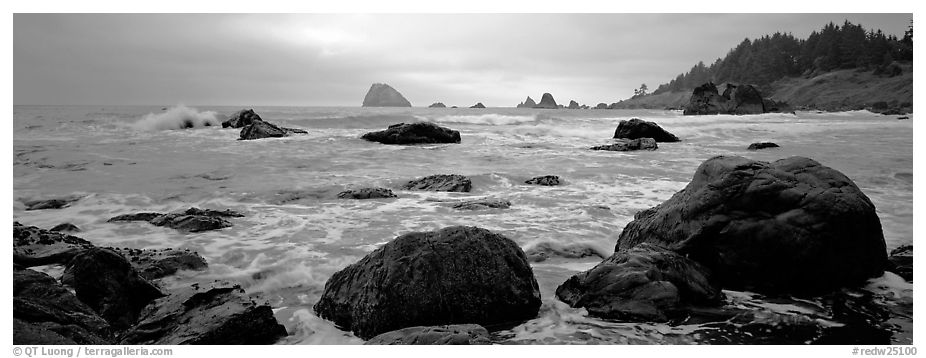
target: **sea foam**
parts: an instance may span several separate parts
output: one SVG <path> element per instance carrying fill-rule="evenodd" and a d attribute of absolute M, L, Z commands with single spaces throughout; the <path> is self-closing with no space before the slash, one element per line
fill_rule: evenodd
<path fill-rule="evenodd" d="M 220 121 L 216 117 L 217 113 L 212 111 L 201 111 L 181 105 L 177 105 L 161 113 L 150 113 L 146 115 L 141 119 L 133 124 L 133 127 L 140 130 L 169 130 L 176 129 L 195 128 L 220 125 Z"/>

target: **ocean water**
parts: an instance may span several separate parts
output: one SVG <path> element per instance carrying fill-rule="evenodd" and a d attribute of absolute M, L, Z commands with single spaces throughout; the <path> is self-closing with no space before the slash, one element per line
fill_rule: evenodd
<path fill-rule="evenodd" d="M 286 138 L 238 141 L 238 130 L 221 128 L 219 123 L 241 107 L 211 107 L 15 106 L 13 127 L 14 221 L 45 228 L 69 221 L 84 230 L 77 235 L 96 244 L 138 248 L 187 248 L 200 252 L 210 263 L 207 272 L 183 272 L 163 282 L 168 286 L 220 279 L 237 281 L 259 301 L 268 301 L 291 335 L 279 344 L 360 344 L 361 340 L 314 315 L 312 310 L 329 276 L 400 234 L 455 225 L 473 225 L 499 232 L 526 249 L 539 245 L 588 247 L 604 256 L 609 256 L 623 227 L 637 211 L 659 204 L 688 183 L 698 164 L 715 155 L 728 154 L 769 161 L 796 155 L 807 156 L 846 174 L 871 198 L 878 210 L 889 250 L 913 241 L 913 123 L 868 112 L 813 113 L 683 117 L 678 111 L 626 110 L 588 110 L 259 107 L 253 109 L 267 121 L 310 132 Z M 713 342 L 709 326 L 610 322 L 589 316 L 584 309 L 572 309 L 556 299 L 553 290 L 571 275 L 595 266 L 601 258 L 555 258 L 531 265 L 541 287 L 543 304 L 539 317 L 493 336 L 497 343 L 550 343 L 693 344 Z M 143 223 L 106 223 L 111 216 L 142 211 L 165 212 L 193 207 L 240 210 L 247 217 L 231 219 L 235 226 L 217 231 L 190 234 Z M 725 291 L 728 305 L 756 309 L 758 321 L 805 320 L 820 325 L 838 325 L 818 302 L 796 299 L 766 298 L 750 292 Z M 360 140 L 360 135 L 395 123 L 429 120 L 460 131 L 462 144 L 391 146 Z M 609 143 L 619 120 L 636 117 L 655 122 L 684 140 L 678 143 L 659 143 L 659 150 L 623 153 L 590 151 L 589 146 Z M 889 273 L 864 288 L 891 312 L 892 343 L 912 344 L 912 285 Z M 464 174 L 474 180 L 471 193 L 410 192 L 397 189 L 408 180 L 439 173 Z M 391 187 L 400 198 L 385 200 L 338 200 L 335 195 L 344 189 L 372 186 Z M 488 197 L 510 199 L 511 209 L 465 212 L 451 209 L 453 201 Z M 22 201 L 72 195 L 82 198 L 64 209 L 25 211 Z M 565 185 L 550 187 L 523 185 L 524 180 L 541 175 L 559 175 Z M 764 342 L 750 333 L 714 332 L 736 343 Z M 752 152 L 744 149 L 754 141 L 776 141 L 782 148 Z M 50 272 L 60 272 L 61 267 L 45 267 Z"/>

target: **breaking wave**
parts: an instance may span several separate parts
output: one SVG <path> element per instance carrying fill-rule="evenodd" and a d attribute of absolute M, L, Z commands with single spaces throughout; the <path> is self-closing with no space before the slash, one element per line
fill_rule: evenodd
<path fill-rule="evenodd" d="M 220 125 L 220 120 L 216 118 L 217 113 L 212 111 L 201 111 L 181 105 L 167 109 L 164 113 L 150 113 L 146 115 L 140 120 L 134 123 L 133 127 L 140 130 L 167 130 L 193 128 L 197 128 Z"/>
<path fill-rule="evenodd" d="M 532 115 L 530 116 L 517 116 L 497 114 L 484 114 L 480 115 L 466 115 L 444 116 L 433 119 L 435 122 L 444 123 L 459 123 L 472 124 L 495 125 L 510 125 L 533 122 L 537 121 L 537 117 Z"/>

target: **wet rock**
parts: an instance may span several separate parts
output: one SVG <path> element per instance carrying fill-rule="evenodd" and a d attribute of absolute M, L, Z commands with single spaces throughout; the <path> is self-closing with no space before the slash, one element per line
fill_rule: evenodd
<path fill-rule="evenodd" d="M 525 184 L 537 185 L 548 186 L 554 186 L 562 184 L 559 177 L 554 175 L 547 175 L 535 177 L 525 181 Z"/>
<path fill-rule="evenodd" d="M 156 279 L 171 275 L 180 270 L 202 270 L 208 267 L 205 259 L 197 253 L 189 250 L 183 250 L 170 248 L 164 249 L 141 249 L 119 248 L 108 248 L 120 254 L 128 260 L 142 278 L 149 280 Z"/>
<path fill-rule="evenodd" d="M 560 108 L 559 107 L 553 97 L 550 93 L 544 93 L 542 96 L 541 101 L 532 108 L 554 109 Z"/>
<path fill-rule="evenodd" d="M 343 329 L 350 330 L 359 337 L 368 339 L 382 333 L 405 327 L 473 323 L 489 328 L 513 325 L 536 317 L 541 303 L 538 285 L 522 250 L 510 239 L 487 230 L 475 227 L 454 226 L 431 232 L 413 232 L 400 236 L 371 253 L 359 261 L 336 273 L 327 282 L 322 296 L 314 308 L 318 316 L 332 321 Z"/>
<path fill-rule="evenodd" d="M 23 202 L 26 207 L 25 210 L 29 211 L 36 210 L 55 209 L 59 209 L 67 207 L 72 203 L 77 201 L 82 198 L 79 196 L 71 196 L 69 197 L 65 197 L 48 199 L 32 200 L 28 200 Z"/>
<path fill-rule="evenodd" d="M 889 264 L 887 270 L 888 271 L 895 273 L 903 278 L 907 281 L 912 282 L 913 280 L 913 245 L 903 245 L 891 251 L 889 258 L 888 256 Z"/>
<path fill-rule="evenodd" d="M 488 331 L 484 327 L 474 324 L 461 324 L 459 325 L 429 326 L 422 326 L 410 327 L 388 332 L 375 336 L 365 343 L 365 345 L 484 345 L 491 344 Z"/>
<path fill-rule="evenodd" d="M 529 96 L 528 96 L 525 101 L 521 103 L 516 106 L 518 108 L 533 108 L 537 105 L 535 101 Z"/>
<path fill-rule="evenodd" d="M 368 91 L 363 101 L 362 107 L 411 107 L 411 103 L 396 90 L 387 84 L 381 83 L 374 83 Z"/>
<path fill-rule="evenodd" d="M 486 108 L 481 102 L 478 103 L 470 107 L 471 108 L 483 109 Z"/>
<path fill-rule="evenodd" d="M 446 105 L 441 102 L 437 102 L 432 104 L 427 108 L 446 108 Z"/>
<path fill-rule="evenodd" d="M 201 215 L 191 215 L 172 213 L 159 216 L 149 221 L 152 225 L 163 226 L 186 232 L 198 232 L 216 230 L 232 226 L 232 224 L 221 217 Z"/>
<path fill-rule="evenodd" d="M 243 109 L 231 115 L 227 120 L 222 122 L 222 128 L 242 128 L 246 126 L 250 125 L 258 121 L 262 121 L 261 117 L 255 113 L 253 109 Z"/>
<path fill-rule="evenodd" d="M 66 268 L 61 280 L 75 289 L 76 296 L 106 320 L 115 329 L 125 329 L 134 323 L 143 307 L 153 300 L 163 296 L 158 288 L 140 276 L 139 272 L 121 255 L 113 250 L 97 248 L 93 248 L 73 258 Z"/>
<path fill-rule="evenodd" d="M 239 140 L 250 140 L 266 138 L 271 138 L 286 137 L 288 134 L 286 130 L 268 122 L 260 121 L 256 121 L 242 128 L 239 136 Z"/>
<path fill-rule="evenodd" d="M 767 293 L 804 293 L 821 292 L 862 283 L 868 278 L 880 276 L 887 262 L 887 254 L 880 222 L 873 204 L 851 180 L 843 174 L 808 158 L 792 157 L 768 163 L 735 156 L 717 156 L 702 163 L 686 187 L 658 206 L 638 212 L 620 235 L 615 251 L 623 251 L 645 242 L 657 244 L 689 257 L 710 269 L 724 288 Z"/>
<path fill-rule="evenodd" d="M 678 137 L 662 128 L 654 122 L 644 120 L 637 118 L 631 118 L 633 119 L 620 121 L 613 138 L 632 139 L 651 138 L 658 142 L 676 142 L 680 141 Z"/>
<path fill-rule="evenodd" d="M 900 116 L 896 118 L 899 120 L 905 120 L 909 119 L 909 116 Z"/>
<path fill-rule="evenodd" d="M 188 215 L 200 216 L 219 217 L 244 217 L 244 214 L 238 212 L 230 209 L 222 210 L 207 209 L 203 209 L 192 207 L 183 212 L 183 214 Z"/>
<path fill-rule="evenodd" d="M 658 147 L 657 142 L 651 138 L 640 138 L 631 140 L 625 139 L 619 139 L 613 144 L 597 146 L 589 148 L 592 150 L 615 151 L 625 151 L 648 150 L 656 150 Z"/>
<path fill-rule="evenodd" d="M 342 199 L 369 199 L 392 198 L 398 197 L 390 189 L 382 188 L 362 188 L 358 189 L 353 189 L 340 192 L 337 196 Z"/>
<path fill-rule="evenodd" d="M 69 223 L 63 223 L 58 225 L 57 225 L 50 229 L 49 231 L 60 232 L 80 232 L 81 230 L 76 225 Z"/>
<path fill-rule="evenodd" d="M 664 321 L 685 314 L 688 306 L 709 305 L 719 305 L 723 297 L 719 287 L 711 282 L 711 277 L 708 271 L 699 264 L 673 252 L 651 244 L 642 244 L 628 250 L 616 253 L 593 268 L 570 278 L 556 289 L 556 297 L 573 307 L 585 307 L 591 315 L 607 318 L 634 321 Z"/>
<path fill-rule="evenodd" d="M 91 243 L 81 238 L 32 226 L 16 225 L 15 223 L 13 229 L 13 262 L 27 267 L 52 264 L 66 264 L 76 255 L 93 247 Z"/>
<path fill-rule="evenodd" d="M 572 259 L 576 259 L 588 257 L 598 257 L 603 259 L 607 257 L 589 244 L 571 243 L 541 242 L 527 249 L 525 252 L 530 262 L 542 262 L 553 257 L 558 257 Z"/>
<path fill-rule="evenodd" d="M 408 190 L 436 191 L 459 192 L 470 192 L 472 185 L 471 180 L 463 175 L 452 174 L 448 175 L 444 174 L 438 174 L 411 181 L 404 185 L 401 189 Z"/>
<path fill-rule="evenodd" d="M 460 143 L 461 139 L 459 132 L 448 128 L 439 126 L 433 123 L 427 122 L 417 122 L 408 124 L 402 123 L 391 125 L 384 131 L 371 132 L 364 134 L 361 138 L 369 141 L 378 142 L 385 144 L 420 144 L 443 143 Z"/>
<path fill-rule="evenodd" d="M 45 274 L 31 270 L 14 267 L 13 282 L 14 344 L 111 344 L 110 325 L 53 278 Z"/>
<path fill-rule="evenodd" d="M 775 143 L 769 142 L 756 142 L 758 143 L 753 143 L 748 146 L 747 150 L 752 150 L 752 151 L 764 149 L 769 148 L 774 148 L 781 147 Z"/>
<path fill-rule="evenodd" d="M 482 199 L 466 201 L 455 204 L 452 208 L 459 210 L 473 210 L 496 209 L 508 209 L 511 205 L 510 201 L 499 199 L 490 199 Z"/>
<path fill-rule="evenodd" d="M 137 324 L 126 331 L 121 337 L 121 344 L 168 344 L 172 345 L 189 344 L 271 344 L 287 334 L 284 327 L 277 322 L 270 306 L 258 304 L 251 300 L 240 286 L 219 282 L 203 287 L 196 285 L 183 288 L 166 297 L 157 299 L 144 309 Z"/>
<path fill-rule="evenodd" d="M 119 215 L 115 217 L 108 219 L 107 222 L 137 221 L 149 221 L 153 219 L 163 215 L 162 213 L 148 212 L 144 212 L 140 213 L 128 214 Z"/>

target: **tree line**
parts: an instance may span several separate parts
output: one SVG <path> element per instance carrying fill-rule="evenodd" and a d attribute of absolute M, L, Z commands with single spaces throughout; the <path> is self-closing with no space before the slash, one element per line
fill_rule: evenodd
<path fill-rule="evenodd" d="M 753 84 L 762 87 L 782 78 L 803 75 L 808 76 L 835 70 L 859 68 L 884 72 L 895 61 L 913 61 L 913 29 L 911 24 L 900 39 L 893 35 L 886 35 L 880 30 L 865 30 L 862 25 L 853 24 L 846 20 L 841 27 L 831 22 L 818 31 L 812 32 L 807 39 L 798 39 L 789 33 L 777 32 L 754 40 L 746 39 L 727 53 L 723 59 L 719 58 L 709 66 L 700 61 L 686 73 L 680 74 L 668 83 L 660 85 L 652 94 L 674 91 L 688 91 L 708 81 L 719 83 L 728 82 Z"/>

